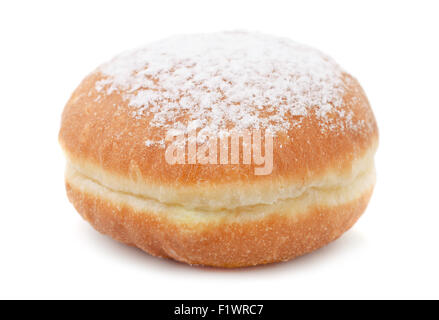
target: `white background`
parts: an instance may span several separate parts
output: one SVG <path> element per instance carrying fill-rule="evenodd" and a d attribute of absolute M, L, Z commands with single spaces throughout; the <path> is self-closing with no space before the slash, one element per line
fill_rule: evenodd
<path fill-rule="evenodd" d="M 439 298 L 439 190 L 438 186 L 439 74 L 439 8 L 436 1 L 300 1 L 179 1 L 0 1 L 0 108 L 1 160 L 0 243 L 0 298 L 83 298 L 206 299 L 379 298 Z M 369 97 L 380 128 L 380 145 L 377 156 L 378 180 L 374 195 L 366 212 L 357 224 L 339 240 L 318 251 L 290 262 L 246 269 L 229 270 L 195 267 L 152 257 L 136 249 L 124 246 L 94 231 L 75 211 L 66 198 L 63 182 L 64 159 L 57 142 L 61 111 L 71 93 L 85 75 L 117 53 L 177 33 L 196 33 L 236 29 L 254 30 L 290 38 L 316 47 L 329 54 L 360 81 Z"/>

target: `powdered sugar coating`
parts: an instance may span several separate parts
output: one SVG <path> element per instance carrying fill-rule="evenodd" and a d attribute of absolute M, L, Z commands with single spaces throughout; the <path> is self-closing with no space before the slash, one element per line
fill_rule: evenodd
<path fill-rule="evenodd" d="M 334 61 L 317 50 L 286 39 L 269 36 L 257 33 L 235 32 L 176 36 L 149 45 L 143 48 L 124 53 L 98 69 L 105 77 L 94 86 L 99 94 L 110 94 L 116 91 L 121 91 L 123 97 L 133 109 L 133 117 L 152 116 L 150 126 L 187 132 L 196 129 L 211 135 L 226 133 L 231 130 L 256 129 L 269 130 L 274 133 L 287 130 L 293 125 L 300 125 L 301 119 L 313 111 L 321 121 L 323 130 L 331 129 L 334 125 L 328 122 L 328 115 L 335 112 L 346 119 L 341 126 L 357 125 L 349 121 L 351 115 L 340 108 L 343 101 L 344 86 L 342 79 L 342 70 Z M 164 143 L 160 141 L 146 141 L 145 146 Z M 291 121 L 291 116 L 298 120 Z"/>

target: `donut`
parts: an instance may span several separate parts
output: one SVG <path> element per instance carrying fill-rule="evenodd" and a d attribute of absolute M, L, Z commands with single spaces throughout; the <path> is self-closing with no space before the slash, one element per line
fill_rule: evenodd
<path fill-rule="evenodd" d="M 289 260 L 315 250 L 338 238 L 354 224 L 365 210 L 375 185 L 374 157 L 378 144 L 377 124 L 366 95 L 357 80 L 347 73 L 331 58 L 317 50 L 284 38 L 249 32 L 222 32 L 218 33 L 174 36 L 121 54 L 100 66 L 86 77 L 72 94 L 63 111 L 59 139 L 67 161 L 65 177 L 68 198 L 80 215 L 98 231 L 126 244 L 134 246 L 154 256 L 173 259 L 187 264 L 229 268 L 251 266 Z"/>

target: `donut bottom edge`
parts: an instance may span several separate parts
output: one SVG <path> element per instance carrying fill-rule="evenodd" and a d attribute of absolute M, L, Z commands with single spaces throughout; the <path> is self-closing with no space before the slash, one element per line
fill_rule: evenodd
<path fill-rule="evenodd" d="M 353 199 L 343 203 L 332 205 L 318 203 L 301 212 L 294 212 L 290 214 L 272 212 L 245 219 L 231 217 L 199 221 L 195 218 L 191 220 L 180 220 L 171 215 L 163 214 L 152 209 L 140 209 L 130 205 L 126 202 L 118 201 L 109 195 L 115 191 L 108 190 L 103 186 L 98 186 L 98 190 L 90 190 L 80 185 L 73 179 L 66 178 L 66 187 L 68 198 L 82 217 L 92 225 L 97 231 L 125 244 L 137 247 L 154 256 L 172 259 L 192 265 L 199 265 L 228 268 L 246 267 L 290 260 L 320 248 L 338 238 L 355 224 L 366 208 L 373 191 L 374 182 Z M 206 214 L 215 216 L 215 212 Z"/>

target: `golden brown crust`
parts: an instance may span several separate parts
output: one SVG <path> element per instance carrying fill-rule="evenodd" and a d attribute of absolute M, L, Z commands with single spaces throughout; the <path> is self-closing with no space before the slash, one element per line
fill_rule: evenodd
<path fill-rule="evenodd" d="M 100 68 L 86 77 L 72 95 L 63 112 L 59 140 L 68 160 L 66 183 L 69 198 L 82 216 L 98 230 L 122 242 L 136 246 L 153 255 L 172 258 L 187 263 L 226 267 L 239 267 L 288 260 L 316 249 L 335 239 L 352 226 L 364 210 L 371 194 L 374 181 L 373 157 L 378 143 L 378 129 L 366 96 L 356 79 L 344 72 L 319 54 L 310 60 L 308 52 L 293 63 L 267 68 L 267 74 L 259 78 L 260 64 L 253 65 L 249 78 L 238 77 L 238 82 L 231 81 L 226 74 L 236 76 L 236 71 L 222 75 L 220 71 L 230 65 L 229 61 L 215 66 L 218 70 L 204 73 L 198 60 L 178 71 L 173 59 L 166 58 L 162 61 L 160 49 L 154 57 L 157 64 L 156 68 L 150 66 L 143 53 L 110 62 L 112 73 Z M 274 133 L 272 172 L 267 175 L 255 175 L 255 163 L 249 164 L 171 164 L 166 161 L 164 139 L 168 130 L 178 121 L 182 126 L 209 111 L 218 118 L 206 120 L 203 125 L 224 121 L 224 130 L 233 130 L 240 118 L 277 119 L 283 122 Z M 243 88 L 236 85 L 262 81 L 269 86 L 250 87 L 244 98 L 235 92 Z M 294 100 L 282 96 L 286 78 L 294 84 Z M 204 88 L 192 72 L 199 72 L 209 81 L 214 76 L 219 78 Z M 205 101 L 209 104 L 224 104 L 224 110 L 218 115 L 219 107 L 214 105 L 191 113 Z M 230 118 L 223 117 L 236 107 L 243 113 Z M 279 77 L 280 85 L 273 91 L 273 71 Z M 216 86 L 225 83 L 235 89 L 227 92 Z M 140 109 L 130 102 L 135 95 L 141 103 Z M 160 82 L 157 77 L 164 60 L 165 69 Z M 316 92 L 323 93 L 319 99 L 307 99 Z M 214 92 L 215 99 L 204 99 L 206 94 Z M 254 88 L 260 95 L 256 100 L 251 97 Z M 182 84 L 192 84 L 181 94 Z M 271 90 L 272 101 L 263 95 Z M 124 86 L 135 77 L 134 86 Z M 293 107 L 296 98 L 304 104 Z M 169 117 L 174 104 L 179 107 Z M 257 120 L 250 128 L 260 128 Z M 168 104 L 169 94 L 172 90 L 172 103 Z M 117 83 L 109 91 L 108 83 Z M 185 105 L 184 98 L 195 103 Z M 160 97 L 151 103 L 153 95 Z M 318 64 L 315 69 L 307 64 Z M 156 124 L 155 116 L 162 119 Z M 209 66 L 212 58 L 204 62 Z M 240 147 L 240 160 L 244 150 Z M 180 56 L 176 63 L 181 65 Z"/>
<path fill-rule="evenodd" d="M 137 210 L 125 204 L 115 204 L 110 201 L 75 187 L 67 181 L 66 185 L 68 197 L 80 214 L 98 231 L 124 243 L 135 246 L 155 256 L 170 258 L 190 264 L 224 267 L 241 267 L 289 260 L 319 248 L 338 238 L 355 223 L 365 209 L 372 192 L 371 188 L 358 198 L 345 204 L 324 207 L 317 205 L 298 215 L 272 214 L 260 219 L 229 223 L 185 224 L 177 223 L 165 215 L 158 215 L 151 212 Z"/>
<path fill-rule="evenodd" d="M 343 109 L 347 112 L 352 111 L 353 123 L 363 119 L 365 126 L 357 129 L 347 128 L 340 130 L 321 132 L 320 122 L 315 115 L 309 115 L 303 119 L 300 127 L 296 127 L 283 134 L 279 134 L 274 138 L 273 171 L 269 176 L 254 176 L 254 165 L 201 165 L 197 164 L 171 165 L 165 161 L 164 149 L 157 146 L 145 147 L 145 139 L 163 138 L 166 134 L 162 129 L 149 126 L 150 117 L 133 117 L 128 102 L 123 100 L 120 92 L 114 92 L 104 96 L 97 102 L 96 82 L 104 77 L 98 72 L 94 72 L 85 79 L 75 91 L 64 109 L 59 137 L 61 145 L 72 160 L 78 159 L 92 163 L 110 174 L 119 175 L 131 180 L 180 187 L 202 183 L 214 184 L 233 183 L 239 181 L 257 183 L 286 177 L 292 183 L 299 182 L 304 185 L 319 179 L 329 171 L 342 175 L 349 171 L 353 160 L 364 155 L 378 140 L 378 131 L 374 116 L 364 92 L 356 80 L 347 74 L 343 75 L 346 88 L 343 100 Z M 333 115 L 334 121 L 342 121 L 341 116 Z"/>

